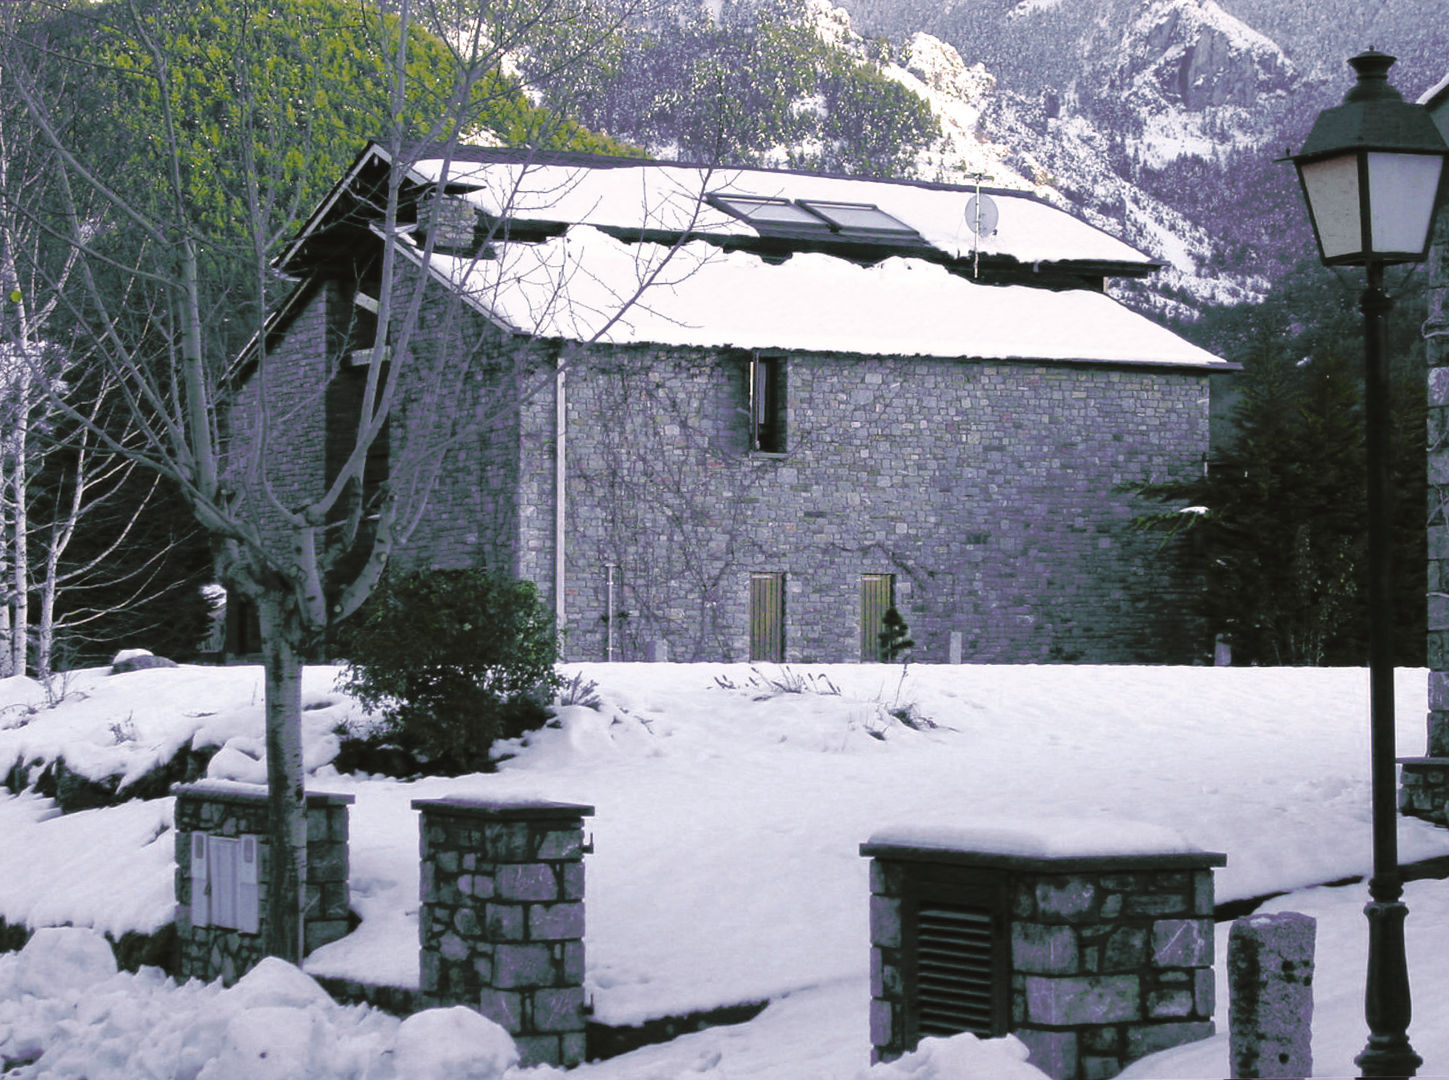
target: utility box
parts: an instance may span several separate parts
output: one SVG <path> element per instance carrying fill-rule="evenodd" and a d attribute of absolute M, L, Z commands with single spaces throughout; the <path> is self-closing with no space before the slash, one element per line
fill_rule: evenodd
<path fill-rule="evenodd" d="M 1090 831 L 1077 822 L 1041 822 L 979 829 L 900 829 L 877 833 L 860 850 L 871 859 L 871 1061 L 892 1060 L 914 1049 L 922 1037 L 971 1032 L 985 1039 L 1013 1033 L 1031 1048 L 1031 1062 L 1056 1080 L 1102 1080 L 1149 1053 L 1213 1034 L 1213 867 L 1227 863 L 1224 854 L 1191 849 L 1165 830 L 1131 824 L 1116 838 L 1099 823 Z"/>

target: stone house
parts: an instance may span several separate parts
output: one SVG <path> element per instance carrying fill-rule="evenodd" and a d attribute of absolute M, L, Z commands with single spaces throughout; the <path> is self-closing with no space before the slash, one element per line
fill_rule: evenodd
<path fill-rule="evenodd" d="M 243 377 L 232 409 L 243 432 L 262 399 L 288 404 L 281 477 L 300 486 L 321 484 L 350 444 L 367 370 L 381 361 L 419 369 L 376 452 L 375 475 L 390 475 L 426 410 L 451 409 L 402 562 L 440 566 L 486 565 L 533 581 L 556 612 L 565 658 L 847 662 L 874 658 L 882 616 L 893 605 L 906 617 L 919 661 L 1191 662 L 1210 655 L 1211 635 L 1182 613 L 1192 583 L 1154 537 L 1130 528 L 1137 507 L 1118 485 L 1194 473 L 1209 450 L 1210 379 L 1234 368 L 1109 297 L 1107 280 L 1146 278 L 1158 265 L 1128 245 L 1029 194 L 946 185 L 473 148 L 411 162 L 402 174 L 403 210 L 390 234 L 375 208 L 394 163 L 370 144 L 278 262 L 300 282 L 268 326 L 268 378 Z M 393 310 L 416 315 L 407 348 L 375 344 L 378 268 L 389 253 L 402 269 Z M 440 383 L 430 364 L 470 357 Z"/>

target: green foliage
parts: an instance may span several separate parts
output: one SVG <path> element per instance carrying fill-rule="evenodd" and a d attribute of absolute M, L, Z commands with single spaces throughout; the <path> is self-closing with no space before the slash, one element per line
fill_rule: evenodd
<path fill-rule="evenodd" d="M 910 638 L 907 623 L 896 608 L 892 605 L 883 616 L 883 628 L 878 634 L 878 658 L 883 662 L 890 663 L 908 658 L 909 651 L 915 647 L 915 641 Z"/>
<path fill-rule="evenodd" d="M 822 42 L 799 0 L 760 4 L 726 4 L 717 20 L 700 7 L 615 36 L 609 64 L 597 73 L 595 91 L 577 103 L 578 116 L 586 124 L 650 146 L 667 147 L 671 156 L 710 162 L 757 164 L 768 154 L 788 148 L 791 167 L 888 176 L 905 175 L 919 150 L 939 134 L 939 128 L 926 103 L 883 75 L 873 63 Z"/>
<path fill-rule="evenodd" d="M 383 718 L 382 736 L 402 748 L 431 773 L 454 774 L 492 769 L 489 749 L 496 739 L 515 737 L 548 719 L 542 703 L 557 691 L 555 627 L 551 613 L 541 604 L 532 582 L 506 580 L 479 569 L 389 574 L 359 612 L 344 628 L 338 645 L 348 662 L 337 684 Z"/>
<path fill-rule="evenodd" d="M 1230 443 L 1220 449 L 1206 474 L 1188 481 L 1136 486 L 1136 492 L 1158 503 L 1159 509 L 1138 519 L 1138 526 L 1189 539 L 1170 548 L 1203 582 L 1196 611 L 1232 644 L 1234 663 L 1289 664 L 1359 664 L 1367 662 L 1366 514 L 1361 321 L 1351 297 L 1321 270 L 1305 270 L 1257 308 L 1218 312 L 1197 331 L 1230 357 L 1243 363 Z M 1399 664 L 1418 665 L 1424 662 L 1425 475 L 1423 354 L 1414 314 L 1423 304 L 1406 281 L 1389 337 L 1392 365 L 1395 607 L 1395 655 Z"/>

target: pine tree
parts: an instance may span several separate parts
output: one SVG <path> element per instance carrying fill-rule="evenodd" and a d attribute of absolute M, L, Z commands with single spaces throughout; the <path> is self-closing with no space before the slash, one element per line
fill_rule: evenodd
<path fill-rule="evenodd" d="M 882 662 L 891 663 L 909 658 L 905 655 L 915 646 L 915 642 L 908 636 L 908 625 L 895 607 L 891 606 L 883 616 L 883 628 L 878 635 L 878 655 Z"/>

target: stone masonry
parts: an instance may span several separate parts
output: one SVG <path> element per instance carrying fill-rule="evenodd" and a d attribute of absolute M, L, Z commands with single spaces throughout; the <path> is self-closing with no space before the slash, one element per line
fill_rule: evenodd
<path fill-rule="evenodd" d="M 507 802 L 442 799 L 413 801 L 420 814 L 420 977 L 425 1005 L 467 1004 L 504 1027 L 513 1037 L 525 1064 L 574 1065 L 584 1059 L 584 817 L 593 815 L 593 807 L 545 802 Z"/>
<path fill-rule="evenodd" d="M 175 801 L 177 932 L 177 976 L 209 981 L 219 977 L 229 986 L 261 960 L 266 931 L 266 888 L 272 858 L 267 840 L 269 817 L 266 789 L 249 785 L 201 782 L 174 788 Z M 313 792 L 307 795 L 308 820 L 307 877 L 305 889 L 304 944 L 306 953 L 346 935 L 349 930 L 348 844 L 350 795 Z M 252 835 L 258 837 L 258 888 L 261 899 L 258 931 L 254 934 L 219 926 L 193 926 L 191 916 L 193 889 L 190 854 L 194 832 L 229 838 Z"/>
<path fill-rule="evenodd" d="M 1424 326 L 1427 368 L 1427 661 L 1429 669 L 1426 755 L 1402 759 L 1400 802 L 1401 813 L 1449 826 L 1449 777 L 1449 514 L 1445 514 L 1449 501 L 1449 204 L 1439 209 L 1428 266 L 1429 308 Z M 1449 102 L 1441 100 L 1434 115 L 1442 131 L 1449 131 Z"/>
<path fill-rule="evenodd" d="M 992 1011 L 986 1035 L 1013 1033 L 1031 1049 L 1030 1061 L 1056 1080 L 1105 1080 L 1146 1054 L 1212 1035 L 1214 1002 L 1212 867 L 1226 864 L 1225 855 L 1203 852 L 1054 858 L 922 847 L 875 841 L 862 845 L 861 852 L 871 857 L 871 1037 L 874 1060 L 891 1060 L 913 1049 L 923 1033 L 916 958 L 912 957 L 922 911 L 969 897 L 991 923 L 993 938 Z"/>
<path fill-rule="evenodd" d="M 409 363 L 425 373 L 442 353 L 456 355 L 448 405 L 460 428 L 399 564 L 491 567 L 536 582 L 545 601 L 554 606 L 559 386 L 564 401 L 564 656 L 602 659 L 611 620 L 619 659 L 642 660 L 653 642 L 673 660 L 741 660 L 749 656 L 749 576 L 756 571 L 784 573 L 786 661 L 854 661 L 859 658 L 861 575 L 893 574 L 896 604 L 910 625 L 917 661 L 947 662 L 954 632 L 964 661 L 1190 662 L 1210 656 L 1211 634 L 1185 614 L 1195 583 L 1155 538 L 1130 529 L 1139 507 L 1118 485 L 1193 475 L 1210 445 L 1208 373 L 1171 367 L 792 353 L 785 358 L 785 453 L 750 451 L 746 353 L 730 349 L 601 348 L 559 354 L 546 343 L 512 343 L 433 285 L 425 301 Z M 323 420 L 326 381 L 340 377 L 329 330 L 351 293 L 329 284 L 310 294 L 274 345 L 264 379 L 274 412 L 272 485 L 289 505 L 320 493 L 329 438 Z M 409 417 L 429 415 L 422 389 L 408 386 L 389 435 L 393 464 L 410 460 Z M 261 375 L 240 388 L 232 424 L 233 442 L 246 446 Z M 610 563 L 616 566 L 616 608 L 606 611 Z"/>

